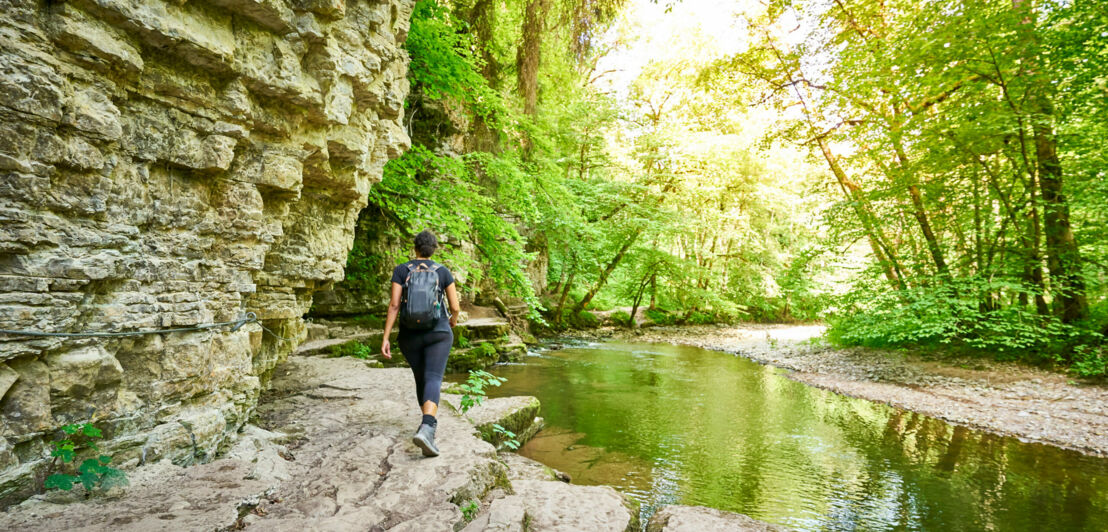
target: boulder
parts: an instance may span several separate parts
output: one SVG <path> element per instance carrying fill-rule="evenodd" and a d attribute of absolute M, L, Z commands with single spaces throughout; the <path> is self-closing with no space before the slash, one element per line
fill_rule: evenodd
<path fill-rule="evenodd" d="M 592 531 L 599 532 L 629 532 L 638 530 L 638 510 L 633 508 L 627 499 L 613 488 L 605 486 L 581 486 L 558 482 L 538 480 L 516 480 L 511 483 L 529 519 L 529 529 L 537 531 L 560 532 Z"/>
<path fill-rule="evenodd" d="M 447 371 L 453 373 L 461 373 L 473 370 L 486 368 L 495 364 L 499 361 L 500 357 L 493 342 L 480 342 L 472 347 L 466 348 L 454 348 L 449 356 L 447 366 Z"/>
<path fill-rule="evenodd" d="M 508 438 L 494 430 L 494 425 L 498 425 L 516 434 L 515 440 L 521 445 L 531 438 L 541 427 L 541 420 L 538 416 L 540 409 L 540 404 L 537 398 L 530 396 L 510 397 L 487 399 L 481 404 L 472 408 L 466 413 L 466 417 L 475 425 L 482 439 L 491 443 L 500 449 Z"/>
<path fill-rule="evenodd" d="M 458 325 L 454 330 L 455 341 L 459 342 L 462 337 L 470 341 L 481 340 L 491 340 L 500 339 L 510 334 L 511 330 L 511 324 L 506 320 L 498 318 L 477 318 L 465 322 Z"/>
<path fill-rule="evenodd" d="M 515 494 L 493 500 L 489 506 L 487 512 L 483 513 L 463 529 L 463 532 L 523 532 L 529 529 L 527 525 L 528 518 L 523 499 Z"/>
<path fill-rule="evenodd" d="M 571 482 L 568 474 L 549 467 L 537 461 L 515 453 L 501 452 L 498 457 L 508 468 L 508 476 L 511 481 L 522 480 L 537 480 Z"/>

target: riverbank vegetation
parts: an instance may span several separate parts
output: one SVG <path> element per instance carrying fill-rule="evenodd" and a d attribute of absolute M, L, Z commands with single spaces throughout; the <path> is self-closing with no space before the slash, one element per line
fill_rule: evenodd
<path fill-rule="evenodd" d="M 386 167 L 385 179 L 369 193 L 377 231 L 398 240 L 426 226 L 445 236 L 444 261 L 469 273 L 465 289 L 523 301 L 548 328 L 595 325 L 591 310 L 619 309 L 610 319 L 632 325 L 641 308 L 659 323 L 827 320 L 832 341 L 853 345 L 954 349 L 1063 366 L 1085 376 L 1108 372 L 1102 334 L 1108 321 L 1104 275 L 1108 257 L 1106 161 L 1108 157 L 1108 17 L 1095 2 L 968 0 L 956 2 L 739 2 L 727 10 L 693 0 L 663 6 L 648 2 L 513 0 L 507 2 L 419 0 L 407 44 L 412 86 L 406 113 L 414 149 Z M 347 266 L 350 279 L 368 276 L 384 258 L 358 241 Z M 535 263 L 547 264 L 545 278 L 535 278 Z"/>

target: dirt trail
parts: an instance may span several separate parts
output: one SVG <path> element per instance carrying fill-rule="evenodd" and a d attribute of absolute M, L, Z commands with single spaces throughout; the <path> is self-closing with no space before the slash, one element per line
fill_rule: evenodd
<path fill-rule="evenodd" d="M 970 357 L 953 357 L 936 360 L 909 353 L 856 348 L 848 349 L 833 348 L 807 341 L 822 334 L 820 326 L 756 325 L 737 326 L 652 327 L 637 333 L 612 330 L 611 335 L 632 340 L 688 345 L 736 354 L 761 363 L 792 370 L 787 376 L 798 381 L 847 395 L 887 404 L 989 432 L 1017 437 L 1025 441 L 1041 442 L 1094 455 L 1108 455 L 1108 387 L 1076 381 L 1062 374 L 1013 363 L 1004 363 Z"/>

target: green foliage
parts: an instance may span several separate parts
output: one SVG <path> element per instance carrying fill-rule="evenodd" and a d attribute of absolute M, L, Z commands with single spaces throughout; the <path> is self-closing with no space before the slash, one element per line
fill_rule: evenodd
<path fill-rule="evenodd" d="M 1075 372 L 1096 374 L 1106 317 L 1086 317 L 1085 300 L 1094 307 L 1105 298 L 1104 257 L 1108 256 L 1105 173 L 1108 152 L 1103 141 L 1108 110 L 1102 75 L 1108 62 L 1108 18 L 1089 2 L 962 2 L 952 11 L 935 2 L 904 4 L 892 10 L 876 0 L 821 5 L 804 0 L 785 0 L 750 8 L 742 17 L 751 38 L 745 49 L 701 71 L 705 87 L 726 85 L 736 101 L 764 103 L 780 114 L 762 135 L 767 142 L 785 140 L 805 145 L 829 173 L 823 185 L 841 199 L 822 210 L 828 238 L 808 245 L 775 275 L 776 294 L 753 291 L 743 301 L 756 319 L 818 316 L 832 299 L 830 338 L 842 343 L 891 347 L 936 346 L 1058 364 L 1072 364 Z M 811 273 L 833 246 L 866 259 L 853 261 L 857 273 L 846 297 L 830 298 Z M 778 30 L 784 23 L 793 29 L 787 38 Z"/>
<path fill-rule="evenodd" d="M 496 348 L 492 342 L 482 342 L 477 344 L 473 349 L 478 356 L 483 358 L 487 358 L 492 356 L 496 354 Z"/>
<path fill-rule="evenodd" d="M 1108 353 L 1106 353 L 1104 346 L 1092 347 L 1081 345 L 1074 349 L 1072 357 L 1073 362 L 1069 369 L 1073 374 L 1083 377 L 1108 377 Z"/>
<path fill-rule="evenodd" d="M 45 489 L 71 490 L 75 485 L 81 484 L 88 493 L 95 489 L 108 489 L 115 486 L 126 485 L 128 481 L 124 472 L 110 466 L 112 456 L 99 454 L 94 457 L 85 459 L 74 468 L 79 453 L 98 453 L 99 449 L 93 440 L 104 437 L 101 431 L 90 423 L 65 425 L 61 428 L 65 436 L 52 442 L 53 465 L 56 472 L 46 478 L 44 484 Z"/>
<path fill-rule="evenodd" d="M 471 343 L 469 339 L 459 333 L 459 334 L 456 340 L 457 347 L 462 348 L 467 348 L 471 346 Z"/>
<path fill-rule="evenodd" d="M 716 317 L 710 314 L 698 311 L 694 311 L 689 317 L 687 321 L 688 323 L 696 325 L 710 324 L 716 322 Z"/>
<path fill-rule="evenodd" d="M 1027 288 L 995 280 L 975 279 L 946 280 L 936 279 L 931 285 L 899 291 L 868 289 L 849 294 L 843 298 L 844 310 L 831 317 L 828 339 L 841 344 L 880 347 L 918 346 L 949 346 L 994 354 L 1001 359 L 1020 359 L 1036 362 L 1066 362 L 1055 358 L 1056 353 L 1077 341 L 1099 340 L 1099 333 L 1063 323 L 1056 317 L 1038 315 L 1034 310 L 1016 306 L 988 305 L 994 294 L 1008 292 L 1017 293 Z M 1086 368 L 1095 369 L 1095 358 L 1089 358 Z"/>
<path fill-rule="evenodd" d="M 610 316 L 611 321 L 616 324 L 621 326 L 628 327 L 632 326 L 632 319 L 631 315 L 627 312 L 622 310 L 614 311 Z"/>
<path fill-rule="evenodd" d="M 480 509 L 480 503 L 476 500 L 468 500 L 462 505 L 458 507 L 463 514 L 463 518 L 468 522 L 472 521 L 476 516 Z"/>
<path fill-rule="evenodd" d="M 332 357 L 350 357 L 365 360 L 375 358 L 380 347 L 376 349 L 370 345 L 357 340 L 353 340 L 348 342 L 330 347 L 330 352 Z"/>
<path fill-rule="evenodd" d="M 675 325 L 677 318 L 675 315 L 660 309 L 648 309 L 645 313 L 646 317 L 653 323 L 659 325 Z"/>
<path fill-rule="evenodd" d="M 513 451 L 518 450 L 521 445 L 517 438 L 517 434 L 498 424 L 493 424 L 492 428 L 495 434 L 500 435 L 503 439 L 503 446 Z"/>
<path fill-rule="evenodd" d="M 599 327 L 601 323 L 600 319 L 596 315 L 591 312 L 586 310 L 582 310 L 573 315 L 569 323 L 575 327 L 583 329 L 590 329 Z"/>
<path fill-rule="evenodd" d="M 489 86 L 480 73 L 479 59 L 472 54 L 474 43 L 471 34 L 466 32 L 466 25 L 452 14 L 447 5 L 433 0 L 421 0 L 416 3 L 411 17 L 410 28 L 405 45 L 410 57 L 409 77 L 413 85 L 425 97 L 432 100 L 444 100 L 451 99 L 471 105 L 483 116 L 487 118 L 494 115 L 502 106 L 500 97 Z"/>
<path fill-rule="evenodd" d="M 486 387 L 502 385 L 507 379 L 493 375 L 483 370 L 471 370 L 468 375 L 467 380 L 459 386 L 463 394 L 460 402 L 459 409 L 463 414 L 473 407 L 482 404 L 486 396 L 485 391 Z M 487 347 L 490 344 L 482 344 Z"/>

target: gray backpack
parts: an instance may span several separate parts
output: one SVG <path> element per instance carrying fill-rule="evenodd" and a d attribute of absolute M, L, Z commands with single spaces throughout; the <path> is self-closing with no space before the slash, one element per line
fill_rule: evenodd
<path fill-rule="evenodd" d="M 435 262 L 429 266 L 423 263 L 418 264 L 413 261 L 409 265 L 409 272 L 404 284 L 401 303 L 400 322 L 405 329 L 416 330 L 429 330 L 434 328 L 437 322 L 444 314 L 443 291 L 437 271 L 441 266 Z"/>

